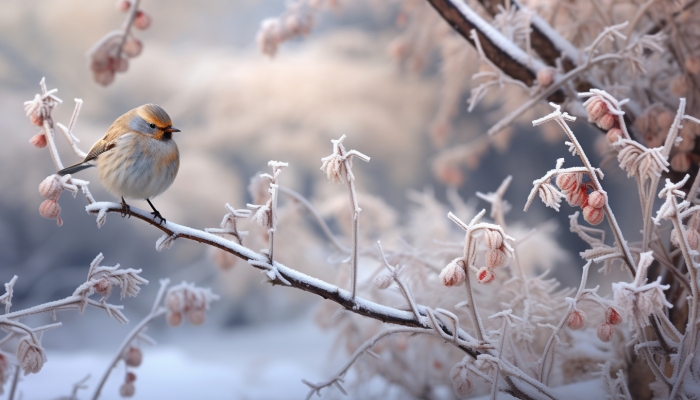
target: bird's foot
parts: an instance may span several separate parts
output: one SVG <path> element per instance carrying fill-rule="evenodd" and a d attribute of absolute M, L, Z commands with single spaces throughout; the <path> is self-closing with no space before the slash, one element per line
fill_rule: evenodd
<path fill-rule="evenodd" d="M 157 223 L 159 218 L 160 220 L 159 224 L 163 224 L 167 222 L 167 220 L 161 216 L 160 212 L 156 210 L 157 211 L 151 212 L 151 214 Z"/>
<path fill-rule="evenodd" d="M 123 218 L 127 216 L 129 217 L 131 216 L 130 211 L 130 207 L 125 201 L 123 197 L 122 196 L 121 206 L 122 204 L 121 217 Z"/>

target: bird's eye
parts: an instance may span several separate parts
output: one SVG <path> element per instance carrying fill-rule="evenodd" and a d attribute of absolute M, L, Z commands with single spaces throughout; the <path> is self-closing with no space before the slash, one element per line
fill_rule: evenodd
<path fill-rule="evenodd" d="M 153 123 L 149 124 L 149 126 L 151 129 L 155 129 L 156 127 L 157 126 Z"/>

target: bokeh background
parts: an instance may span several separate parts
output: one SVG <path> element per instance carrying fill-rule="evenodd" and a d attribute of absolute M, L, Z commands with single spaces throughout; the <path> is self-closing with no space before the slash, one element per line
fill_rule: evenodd
<path fill-rule="evenodd" d="M 430 167 L 445 150 L 474 140 L 507 111 L 495 95 L 470 114 L 466 113 L 468 93 L 462 94 L 452 136 L 439 148 L 428 136 L 444 90 L 440 58 L 436 52 L 419 71 L 397 63 L 387 49 L 402 29 L 395 24 L 398 6 L 395 2 L 359 1 L 340 2 L 340 8 L 319 13 L 314 31 L 307 37 L 284 44 L 273 60 L 259 53 L 254 39 L 262 19 L 282 13 L 286 2 L 279 0 L 206 0 L 194 2 L 144 0 L 141 7 L 153 17 L 152 27 L 136 34 L 144 43 L 144 52 L 107 88 L 93 82 L 85 53 L 107 32 L 120 27 L 124 17 L 110 0 L 1 0 L 0 19 L 0 282 L 19 275 L 13 307 L 22 308 L 67 296 L 84 280 L 89 263 L 100 251 L 106 256 L 103 264 L 144 269 L 143 276 L 152 281 L 136 298 L 123 300 L 131 325 L 121 326 L 94 310 L 59 314 L 64 326 L 43 335 L 49 360 L 43 372 L 21 379 L 20 390 L 25 400 L 69 395 L 72 385 L 90 373 L 89 386 L 102 374 L 111 356 L 133 324 L 147 314 L 161 278 L 192 281 L 221 295 L 204 326 L 169 328 L 160 320 L 147 331 L 160 344 L 145 348 L 144 363 L 138 373 L 135 398 L 299 398 L 307 393 L 300 379 L 321 380 L 347 355 L 335 349 L 333 333 L 319 329 L 313 319 L 321 298 L 263 283 L 258 271 L 243 264 L 217 266 L 217 255 L 200 245 L 179 239 L 172 248 L 158 253 L 153 245 L 161 233 L 144 223 L 109 214 L 106 226 L 98 230 L 94 218 L 84 212 L 85 199 L 61 195 L 63 227 L 40 216 L 38 184 L 55 169 L 46 150 L 33 148 L 27 140 L 38 131 L 24 116 L 22 103 L 37 94 L 42 76 L 64 101 L 54 112 L 55 120 L 67 125 L 77 97 L 85 102 L 75 130 L 85 151 L 118 116 L 141 103 L 154 102 L 164 107 L 182 133 L 175 136 L 181 152 L 181 169 L 173 186 L 153 202 L 168 220 L 198 228 L 217 227 L 228 203 L 240 209 L 253 199 L 246 189 L 251 177 L 267 169 L 267 160 L 289 161 L 281 182 L 310 198 L 329 216 L 338 206 L 330 200 L 348 201 L 343 186 L 328 183 L 320 168 L 320 159 L 331 153 L 331 140 L 347 134 L 346 145 L 372 157 L 371 163 L 354 162 L 358 187 L 392 224 L 400 226 L 411 203 L 407 191 L 429 189 L 446 202 L 447 187 Z M 526 119 L 514 128 L 505 144 L 493 146 L 463 168 L 464 182 L 456 188 L 462 197 L 483 208 L 487 204 L 474 199 L 474 191 L 493 192 L 508 174 L 514 178 L 506 198 L 514 205 L 510 217 L 534 227 L 548 222 L 568 256 L 558 255 L 554 275 L 570 286 L 577 283 L 583 244 L 568 231 L 567 206 L 558 214 L 536 203 L 527 214 L 521 212 L 533 181 L 554 165 L 556 158 L 567 156 L 562 133 L 533 129 Z M 281 262 L 322 278 L 336 272 L 323 260 L 331 252 L 301 214 L 280 227 Z M 629 222 L 639 209 L 634 196 L 610 197 L 619 219 Z M 596 134 L 583 120 L 574 126 L 597 163 Z M 634 190 L 621 171 L 607 167 L 605 183 L 621 188 L 620 194 Z M 100 187 L 95 169 L 81 173 L 98 200 L 115 200 Z M 124 370 L 114 371 L 103 398 L 116 398 Z M 60 137 L 59 150 L 66 165 L 78 161 Z M 382 238 L 380 223 L 371 226 L 375 238 Z M 632 223 L 624 227 L 634 233 L 640 228 Z M 41 316 L 31 322 L 48 322 Z"/>

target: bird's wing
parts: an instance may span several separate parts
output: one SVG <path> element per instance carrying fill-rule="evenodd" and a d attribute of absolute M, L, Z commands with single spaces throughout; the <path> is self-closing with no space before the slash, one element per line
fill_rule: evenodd
<path fill-rule="evenodd" d="M 90 161 L 96 158 L 101 154 L 114 148 L 116 144 L 116 140 L 106 141 L 106 137 L 101 139 L 94 144 L 88 153 L 83 161 L 83 163 Z"/>

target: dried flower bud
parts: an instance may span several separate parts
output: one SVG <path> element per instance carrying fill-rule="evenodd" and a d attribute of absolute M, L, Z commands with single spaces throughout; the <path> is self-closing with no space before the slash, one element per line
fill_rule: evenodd
<path fill-rule="evenodd" d="M 597 125 L 603 130 L 607 130 L 611 129 L 616 126 L 616 124 L 618 121 L 618 117 L 612 114 L 605 114 L 596 121 Z"/>
<path fill-rule="evenodd" d="M 694 55 L 689 57 L 685 60 L 685 61 L 684 65 L 686 70 L 691 74 L 696 75 L 700 72 L 700 57 Z"/>
<path fill-rule="evenodd" d="M 135 387 L 133 383 L 134 382 L 124 382 L 120 387 L 119 392 L 120 396 L 125 397 L 133 397 L 135 393 Z"/>
<path fill-rule="evenodd" d="M 452 382 L 453 389 L 455 393 L 458 398 L 465 398 L 471 393 L 472 389 L 472 384 L 469 378 L 469 370 L 461 363 L 457 363 L 450 371 L 450 378 Z"/>
<path fill-rule="evenodd" d="M 206 313 L 204 309 L 202 308 L 198 308 L 192 310 L 187 314 L 190 324 L 195 325 L 200 325 L 204 323 L 206 319 Z"/>
<path fill-rule="evenodd" d="M 606 309 L 605 314 L 605 319 L 607 324 L 616 325 L 621 323 L 622 322 L 622 318 L 620 314 L 615 308 L 611 307 L 610 307 Z"/>
<path fill-rule="evenodd" d="M 538 71 L 536 77 L 538 82 L 540 86 L 545 87 L 549 86 L 553 82 L 556 72 L 553 68 L 543 68 Z"/>
<path fill-rule="evenodd" d="M 166 319 L 169 326 L 174 327 L 176 327 L 182 324 L 183 318 L 182 314 L 179 312 L 168 312 Z"/>
<path fill-rule="evenodd" d="M 612 336 L 614 332 L 614 326 L 608 323 L 605 323 L 600 325 L 597 330 L 597 335 L 600 340 L 604 342 L 609 342 L 612 340 Z"/>
<path fill-rule="evenodd" d="M 138 39 L 134 37 L 130 37 L 124 44 L 122 48 L 122 52 L 127 56 L 133 58 L 138 56 L 142 53 L 143 46 L 142 42 Z"/>
<path fill-rule="evenodd" d="M 46 147 L 47 143 L 46 135 L 43 133 L 39 133 L 35 135 L 29 140 L 29 144 L 30 143 L 37 148 L 42 148 Z"/>
<path fill-rule="evenodd" d="M 486 267 L 491 269 L 503 266 L 507 264 L 508 258 L 504 252 L 498 249 L 489 249 L 486 253 Z"/>
<path fill-rule="evenodd" d="M 557 175 L 556 179 L 556 183 L 559 188 L 568 192 L 570 192 L 578 188 L 581 182 L 581 175 L 577 173 L 562 173 Z"/>
<path fill-rule="evenodd" d="M 606 203 L 606 196 L 603 192 L 597 191 L 592 191 L 588 196 L 588 201 L 587 205 L 592 207 L 595 208 L 602 208 Z"/>
<path fill-rule="evenodd" d="M 43 349 L 32 341 L 28 336 L 24 336 L 19 342 L 17 349 L 17 358 L 20 365 L 26 375 L 39 372 L 43 366 L 46 360 Z"/>
<path fill-rule="evenodd" d="M 493 270 L 490 269 L 485 267 L 481 267 L 477 272 L 477 278 L 478 282 L 484 284 L 492 282 L 495 278 L 495 274 L 494 274 Z"/>
<path fill-rule="evenodd" d="M 690 249 L 697 250 L 700 243 L 700 234 L 693 229 L 686 229 L 685 231 L 687 242 L 688 240 L 688 245 Z M 680 247 L 680 243 L 678 235 L 675 227 L 671 232 L 671 242 L 675 247 Z"/>
<path fill-rule="evenodd" d="M 624 138 L 623 131 L 619 128 L 612 128 L 607 132 L 606 137 L 608 143 L 612 144 L 618 141 L 619 138 Z"/>
<path fill-rule="evenodd" d="M 120 57 L 115 63 L 115 68 L 116 72 L 126 72 L 128 69 L 128 61 L 125 57 Z"/>
<path fill-rule="evenodd" d="M 108 70 L 104 70 L 106 71 L 95 72 L 93 75 L 94 80 L 98 83 L 104 86 L 106 86 L 110 84 L 114 81 L 115 75 L 114 71 Z"/>
<path fill-rule="evenodd" d="M 184 309 L 185 305 L 185 300 L 183 295 L 181 291 L 173 291 L 168 294 L 165 302 L 166 306 L 170 312 L 180 312 Z"/>
<path fill-rule="evenodd" d="M 129 10 L 131 6 L 131 2 L 127 0 L 119 0 L 116 2 L 116 6 L 117 10 L 122 11 L 120 12 L 125 12 Z"/>
<path fill-rule="evenodd" d="M 659 127 L 664 135 L 668 132 L 675 118 L 675 113 L 665 108 L 657 117 L 657 123 Z"/>
<path fill-rule="evenodd" d="M 390 275 L 384 274 L 376 277 L 374 281 L 375 286 L 377 289 L 382 290 L 386 289 L 393 283 L 393 279 Z"/>
<path fill-rule="evenodd" d="M 39 186 L 39 193 L 44 197 L 48 199 L 55 200 L 59 197 L 62 191 L 62 186 L 58 180 L 56 175 L 50 175 L 41 182 Z"/>
<path fill-rule="evenodd" d="M 592 225 L 598 225 L 603 221 L 604 217 L 604 213 L 603 209 L 599 208 L 595 208 L 591 206 L 586 206 L 583 210 L 583 216 L 586 221 Z"/>
<path fill-rule="evenodd" d="M 134 25 L 137 29 L 144 30 L 151 26 L 151 17 L 146 13 L 142 11 L 138 11 L 136 16 L 134 20 Z"/>
<path fill-rule="evenodd" d="M 139 348 L 135 347 L 129 347 L 123 356 L 123 358 L 127 366 L 136 367 L 140 366 L 142 362 L 143 356 L 142 352 Z"/>
<path fill-rule="evenodd" d="M 460 257 L 451 262 L 443 269 L 439 275 L 441 282 L 446 286 L 454 286 L 462 284 L 466 278 L 465 271 L 463 267 L 463 262 Z"/>
<path fill-rule="evenodd" d="M 62 224 L 62 220 L 59 216 L 61 209 L 60 205 L 54 200 L 49 200 L 47 199 L 42 202 L 39 209 L 41 216 L 48 219 L 56 219 L 59 226 L 63 225 Z"/>
<path fill-rule="evenodd" d="M 134 382 L 136 379 L 136 374 L 130 371 L 128 373 L 127 371 L 125 378 L 125 382 Z"/>
<path fill-rule="evenodd" d="M 683 97 L 687 95 L 688 91 L 691 86 L 689 85 L 689 81 L 686 75 L 681 73 L 676 75 L 671 79 L 670 88 L 671 93 L 678 97 Z"/>
<path fill-rule="evenodd" d="M 105 278 L 102 278 L 96 282 L 94 286 L 95 293 L 106 297 L 107 296 L 111 293 L 111 290 L 112 284 L 109 279 Z"/>
<path fill-rule="evenodd" d="M 43 123 L 44 119 L 41 113 L 37 111 L 37 112 L 32 113 L 29 117 L 30 119 L 30 123 L 37 126 L 43 126 Z"/>
<path fill-rule="evenodd" d="M 581 206 L 587 202 L 588 196 L 587 191 L 585 187 L 580 188 L 567 193 L 566 198 L 567 202 L 572 206 L 576 207 L 577 206 Z"/>
<path fill-rule="evenodd" d="M 588 115 L 588 122 L 596 122 L 603 116 L 608 114 L 609 111 L 607 105 L 600 98 L 596 98 L 591 101 L 586 107 Z"/>
<path fill-rule="evenodd" d="M 503 244 L 504 239 L 502 233 L 496 230 L 487 229 L 484 234 L 484 238 L 487 246 L 491 249 L 496 249 L 500 248 Z"/>
<path fill-rule="evenodd" d="M 677 152 L 671 159 L 670 165 L 672 170 L 679 172 L 685 172 L 689 170 L 691 163 L 690 157 L 689 157 L 688 153 L 682 152 Z"/>
<path fill-rule="evenodd" d="M 575 310 L 570 313 L 567 319 L 567 325 L 570 329 L 574 330 L 578 330 L 583 328 L 586 320 L 585 313 L 580 310 Z"/>
<path fill-rule="evenodd" d="M 695 147 L 695 134 L 689 129 L 685 129 L 685 125 L 679 136 L 682 140 L 678 143 L 677 148 L 680 152 L 691 152 Z M 692 127 L 696 126 L 696 124 L 687 123 L 686 126 Z"/>

